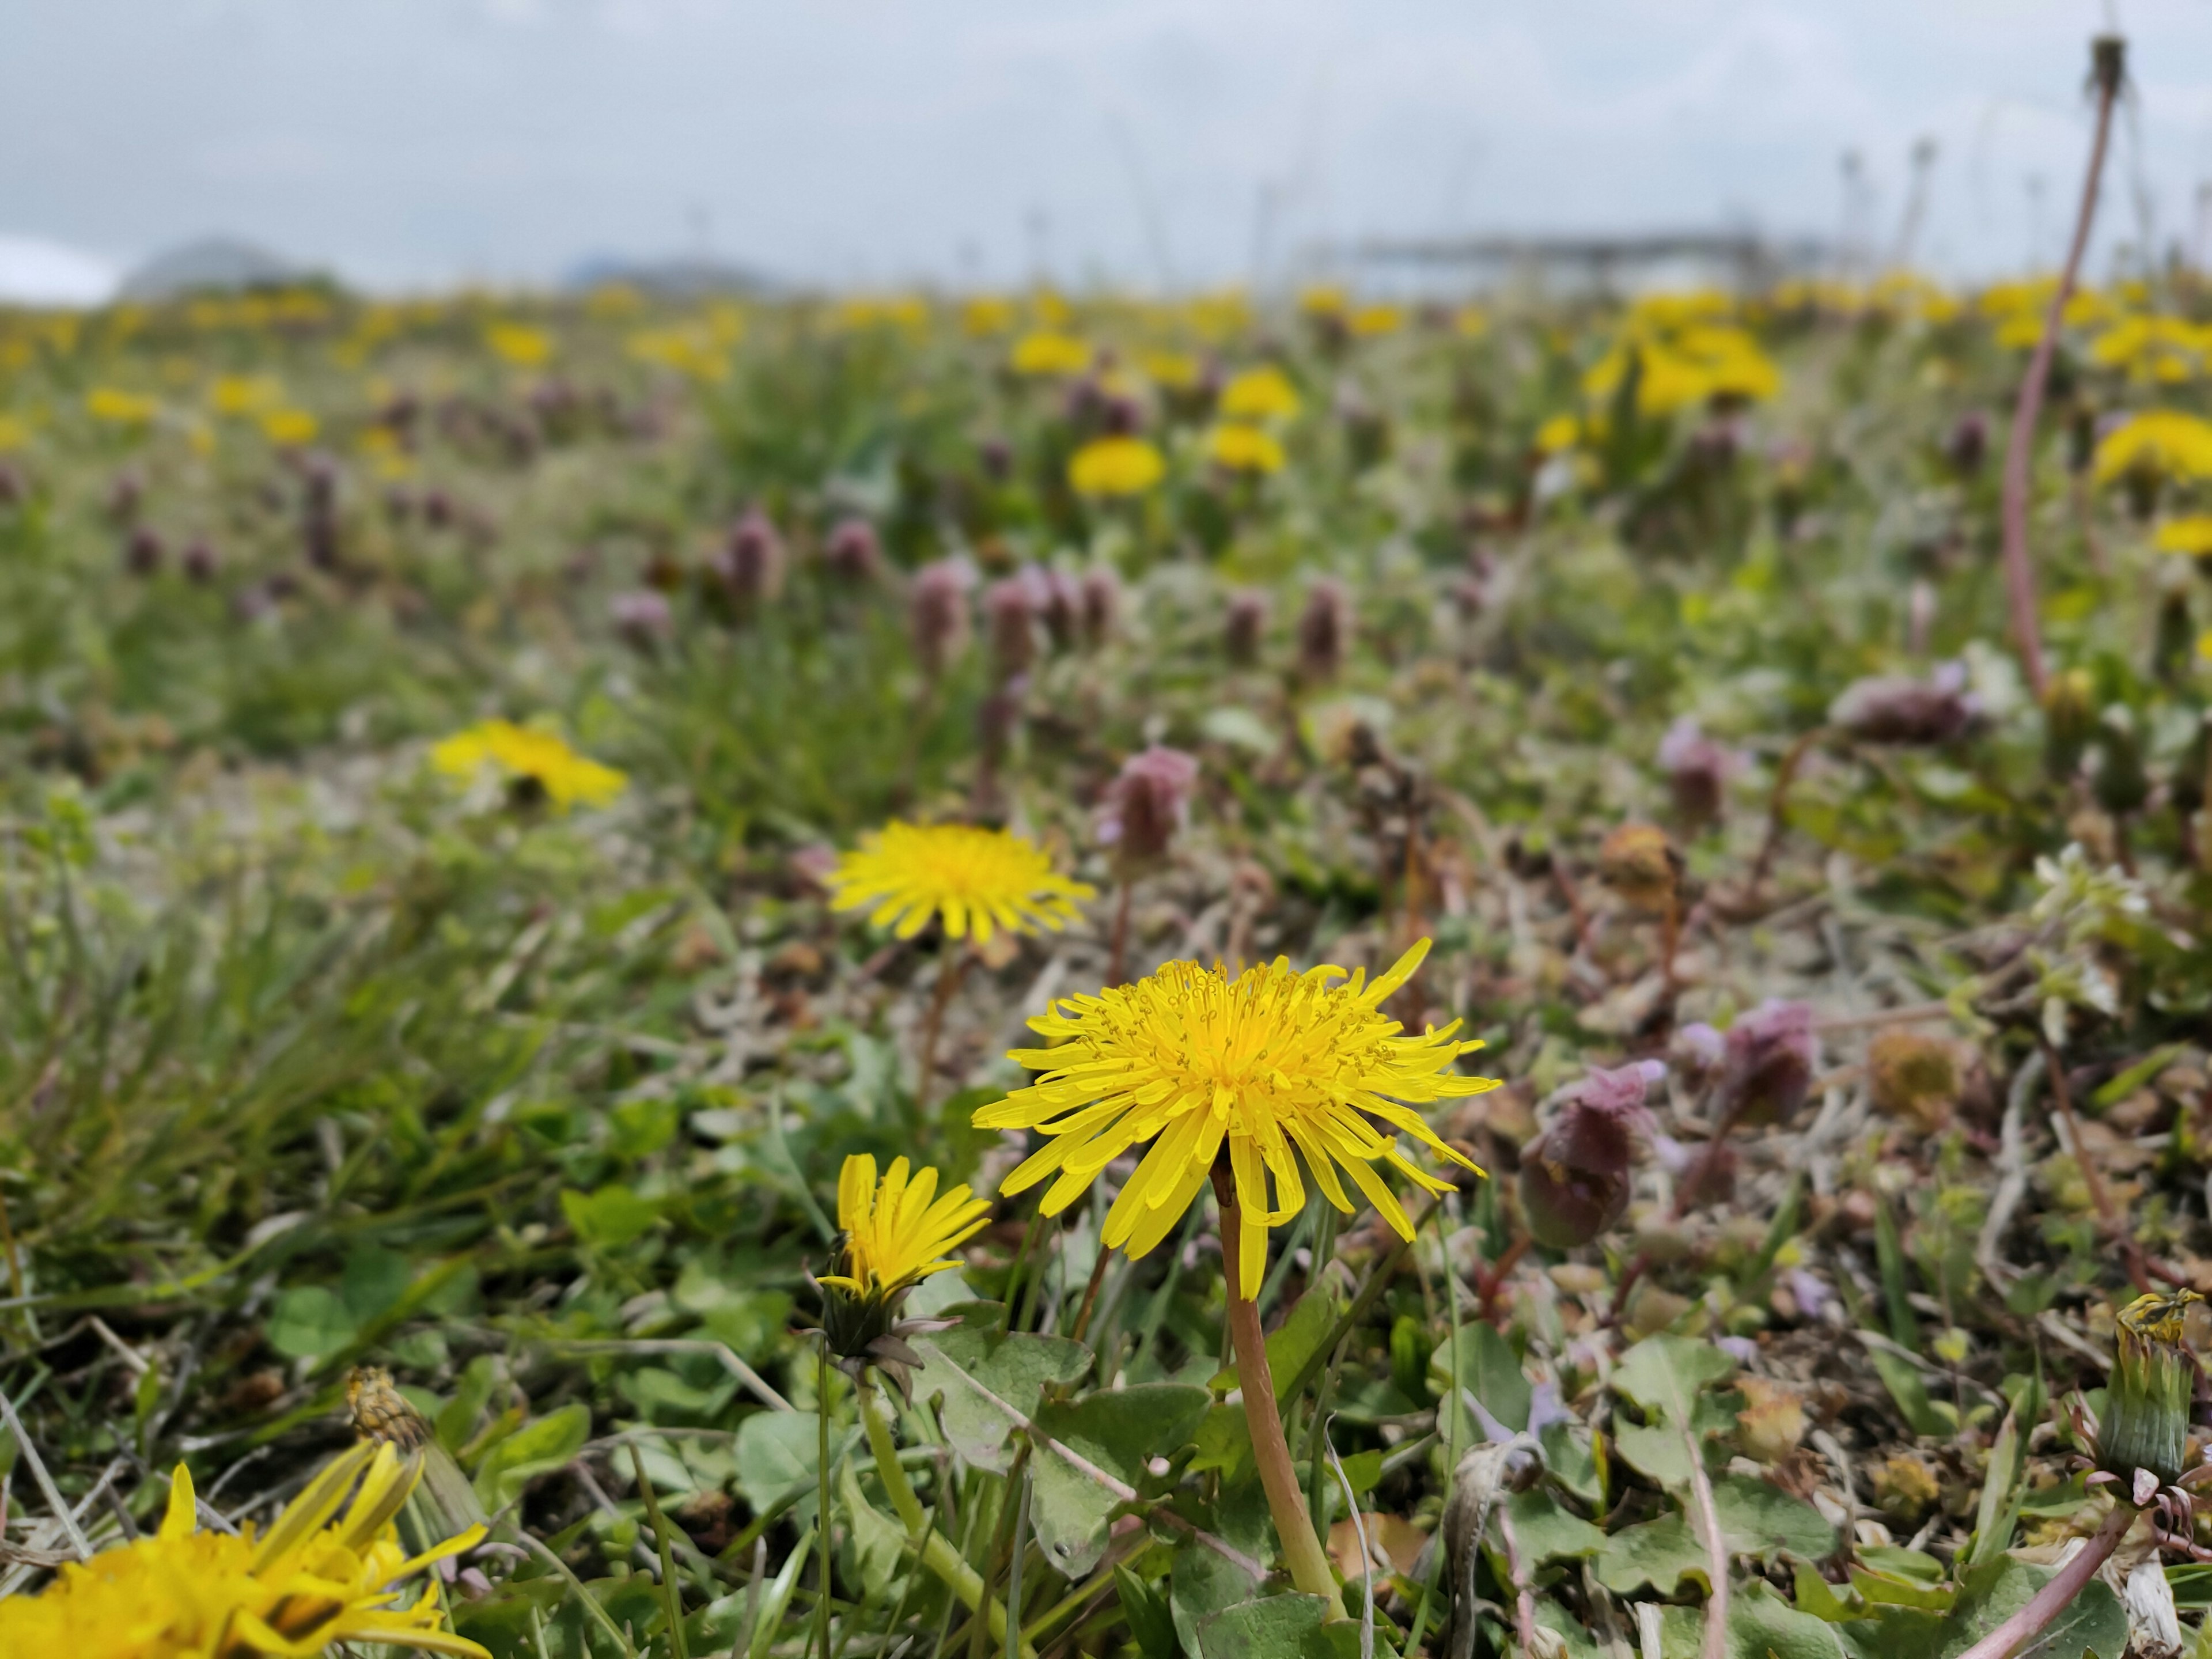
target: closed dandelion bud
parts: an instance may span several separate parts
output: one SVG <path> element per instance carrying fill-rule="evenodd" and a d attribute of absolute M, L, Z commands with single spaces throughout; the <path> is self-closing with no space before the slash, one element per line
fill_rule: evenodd
<path fill-rule="evenodd" d="M 2044 759 L 2046 773 L 2054 782 L 2069 782 L 2076 775 L 2095 723 L 2094 706 L 2094 684 L 2087 672 L 2078 667 L 2051 677 L 2044 698 L 2045 732 Z"/>
<path fill-rule="evenodd" d="M 986 592 L 984 603 L 988 642 L 995 677 L 1003 682 L 1025 672 L 1036 658 L 1036 613 L 1030 584 L 1018 576 L 992 582 Z"/>
<path fill-rule="evenodd" d="M 1988 416 L 1978 410 L 1966 413 L 1954 424 L 1945 446 L 1946 459 L 1960 477 L 1971 479 L 1980 472 L 1988 453 L 1989 425 Z"/>
<path fill-rule="evenodd" d="M 969 635 L 969 594 L 975 580 L 971 569 L 963 562 L 945 558 L 924 566 L 917 572 L 909 592 L 909 627 L 916 656 L 926 675 L 935 679 L 965 651 Z"/>
<path fill-rule="evenodd" d="M 1157 862 L 1165 856 L 1174 839 L 1187 822 L 1188 804 L 1200 775 L 1196 759 L 1175 749 L 1154 745 L 1128 759 L 1109 789 L 1098 830 L 1099 842 L 1111 849 L 1125 873 Z"/>
<path fill-rule="evenodd" d="M 1954 1045 L 1943 1039 L 1899 1029 L 1880 1032 L 1869 1045 L 1867 1066 L 1873 1103 L 1886 1115 L 1908 1122 L 1927 1135 L 1939 1133 L 1948 1125 L 1960 1088 L 1958 1059 Z"/>
<path fill-rule="evenodd" d="M 666 596 L 650 588 L 617 594 L 610 602 L 610 617 L 620 637 L 635 649 L 648 653 L 672 634 L 672 615 Z"/>
<path fill-rule="evenodd" d="M 204 584 L 212 580 L 219 567 L 219 558 L 215 548 L 205 538 L 196 538 L 185 546 L 181 556 L 181 567 L 188 579 L 198 584 Z"/>
<path fill-rule="evenodd" d="M 2095 759 L 2092 772 L 2092 792 L 2100 806 L 2117 817 L 2139 810 L 2148 798 L 2150 786 L 2144 763 L 2141 740 L 2130 710 L 2122 704 L 2108 708 L 2100 720 L 2094 738 Z"/>
<path fill-rule="evenodd" d="M 874 581 L 882 574 L 883 558 L 880 540 L 873 526 L 865 519 L 848 516 L 835 526 L 823 546 L 823 566 L 835 579 L 856 586 Z"/>
<path fill-rule="evenodd" d="M 708 559 L 708 567 L 729 599 L 743 614 L 777 597 L 781 590 L 785 568 L 785 550 L 781 538 L 770 520 L 757 507 L 749 510 L 735 526 L 724 546 Z"/>
<path fill-rule="evenodd" d="M 1602 842 L 1599 854 L 1599 872 L 1601 879 L 1633 907 L 1655 913 L 1666 911 L 1674 901 L 1682 866 L 1680 858 L 1662 829 L 1651 824 L 1629 823 L 1616 827 Z"/>
<path fill-rule="evenodd" d="M 1081 580 L 1079 593 L 1080 627 L 1084 642 L 1087 648 L 1097 649 L 1111 635 L 1120 606 L 1120 583 L 1111 570 L 1101 567 L 1086 572 Z"/>
<path fill-rule="evenodd" d="M 1925 681 L 1901 676 L 1873 677 L 1853 683 L 1830 706 L 1828 722 L 1856 738 L 1866 742 L 1914 745 L 1938 744 L 1953 741 L 1965 734 L 1982 714 L 1979 700 L 1967 690 L 1964 665 L 1949 663 L 1939 665 Z"/>
<path fill-rule="evenodd" d="M 141 526 L 132 530 L 125 542 L 124 556 L 125 567 L 131 574 L 141 577 L 151 576 L 158 571 L 166 556 L 166 542 L 159 532 L 149 526 Z"/>
<path fill-rule="evenodd" d="M 1341 582 L 1325 578 L 1315 583 L 1296 626 L 1299 676 L 1313 684 L 1334 679 L 1340 669 L 1349 627 L 1347 596 Z"/>
<path fill-rule="evenodd" d="M 1728 780 L 1735 769 L 1733 756 L 1703 732 L 1696 720 L 1685 716 L 1673 722 L 1662 739 L 1656 759 L 1666 774 L 1675 811 L 1688 825 L 1698 826 L 1717 821 L 1723 812 Z"/>
<path fill-rule="evenodd" d="M 1771 1125 L 1786 1121 L 1802 1105 L 1808 1090 L 1817 1055 L 1810 1006 L 1802 1002 L 1770 999 L 1736 1021 L 1725 1034 L 1723 1063 L 1719 1085 L 1722 1110 L 1742 1124 Z"/>
<path fill-rule="evenodd" d="M 1655 1061 L 1611 1070 L 1593 1070 L 1572 1091 L 1553 1123 L 1522 1152 L 1517 1188 L 1528 1232 L 1540 1245 L 1562 1250 L 1587 1243 L 1618 1223 L 1627 1207 L 1638 1133 L 1650 1133 L 1652 1122 L 1644 1104 L 1647 1085 L 1665 1070 Z"/>
<path fill-rule="evenodd" d="M 2184 1328 L 2187 1307 L 2202 1298 L 2183 1289 L 2170 1295 L 2146 1294 L 2120 1310 L 2116 1322 L 2114 1360 L 2108 1381 L 2106 1405 L 2098 1426 L 2098 1467 L 2125 1483 L 2132 1482 L 2137 1469 L 2148 1471 L 2161 1486 L 2172 1484 L 2184 1472 L 2196 1369 L 2185 1340 Z"/>
<path fill-rule="evenodd" d="M 1228 603 L 1224 640 L 1225 654 L 1237 666 L 1250 666 L 1257 661 L 1268 615 L 1268 601 L 1265 594 L 1253 590 L 1242 590 L 1231 595 Z"/>

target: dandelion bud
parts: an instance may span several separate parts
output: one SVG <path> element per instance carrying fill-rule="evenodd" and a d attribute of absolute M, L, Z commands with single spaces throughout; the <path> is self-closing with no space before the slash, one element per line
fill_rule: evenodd
<path fill-rule="evenodd" d="M 1854 682 L 1831 705 L 1828 721 L 1856 739 L 1875 743 L 1923 745 L 1948 743 L 1963 736 L 1982 714 L 1978 698 L 1967 690 L 1964 666 L 1956 663 L 1940 665 L 1925 682 L 1902 676 L 1874 677 Z"/>
<path fill-rule="evenodd" d="M 1334 679 L 1341 665 L 1349 625 L 1347 597 L 1341 583 L 1326 577 L 1314 583 L 1296 628 L 1300 677 L 1313 684 Z"/>
<path fill-rule="evenodd" d="M 159 532 L 150 527 L 141 526 L 132 530 L 125 544 L 125 564 L 131 574 L 141 577 L 151 576 L 158 571 L 166 556 L 166 543 Z"/>
<path fill-rule="evenodd" d="M 455 502 L 448 492 L 440 488 L 432 488 L 424 493 L 421 503 L 426 523 L 433 529 L 447 529 L 457 522 L 459 515 Z"/>
<path fill-rule="evenodd" d="M 823 564 L 835 579 L 855 586 L 868 584 L 879 578 L 884 565 L 880 540 L 873 526 L 866 519 L 848 516 L 835 526 L 823 546 Z"/>
<path fill-rule="evenodd" d="M 1733 756 L 1705 734 L 1694 719 L 1686 716 L 1674 721 L 1662 739 L 1657 755 L 1658 764 L 1666 772 L 1675 810 L 1686 824 L 1697 826 L 1716 822 L 1722 815 L 1727 783 L 1735 766 Z"/>
<path fill-rule="evenodd" d="M 1224 633 L 1224 650 L 1231 661 L 1237 666 L 1250 666 L 1257 661 L 1269 611 L 1267 597 L 1256 590 L 1242 590 L 1230 596 Z"/>
<path fill-rule="evenodd" d="M 1881 1031 L 1869 1045 L 1867 1066 L 1873 1103 L 1884 1115 L 1911 1123 L 1924 1134 L 1939 1133 L 1948 1124 L 1960 1087 L 1957 1055 L 1952 1045 L 1943 1039 L 1901 1030 Z"/>
<path fill-rule="evenodd" d="M 665 595 L 649 588 L 617 594 L 610 600 L 610 616 L 617 632 L 626 643 L 640 652 L 650 652 L 672 633 L 672 613 Z"/>
<path fill-rule="evenodd" d="M 780 595 L 786 568 L 783 540 L 770 520 L 757 507 L 748 510 L 735 526 L 724 546 L 709 556 L 707 566 L 732 604 L 743 615 Z"/>
<path fill-rule="evenodd" d="M 1722 1111 L 1740 1123 L 1771 1126 L 1787 1121 L 1802 1105 L 1810 1085 L 1818 1052 L 1809 1005 L 1797 1001 L 1770 999 L 1735 1021 L 1724 1036 L 1724 1057 L 1719 1085 Z"/>
<path fill-rule="evenodd" d="M 2045 732 L 2044 761 L 2047 775 L 2056 782 L 2069 782 L 2076 775 L 2095 725 L 2094 679 L 2085 669 L 2075 668 L 2051 677 L 2044 697 Z"/>
<path fill-rule="evenodd" d="M 1630 1195 L 1637 1133 L 1650 1133 L 1651 1121 L 1644 1103 L 1646 1086 L 1665 1070 L 1655 1061 L 1611 1070 L 1593 1070 L 1572 1091 L 1553 1123 L 1522 1151 L 1517 1188 L 1528 1231 L 1546 1248 L 1566 1249 L 1589 1243 L 1620 1220 Z"/>
<path fill-rule="evenodd" d="M 964 562 L 946 558 L 926 565 L 917 572 L 909 593 L 909 626 L 916 656 L 925 673 L 933 680 L 964 652 L 969 637 L 969 593 L 974 583 L 973 573 Z"/>
<path fill-rule="evenodd" d="M 180 562 L 185 574 L 193 583 L 204 585 L 212 580 L 218 568 L 219 559 L 214 546 L 204 538 L 195 538 L 184 549 Z"/>
<path fill-rule="evenodd" d="M 995 677 L 1003 682 L 1025 672 L 1036 656 L 1036 612 L 1030 585 L 1018 575 L 993 582 L 986 592 L 984 604 L 989 646 Z"/>
<path fill-rule="evenodd" d="M 1663 830 L 1651 824 L 1630 823 L 1618 826 L 1603 840 L 1599 853 L 1599 877 L 1636 908 L 1656 913 L 1667 910 L 1674 901 L 1683 864 Z"/>
<path fill-rule="evenodd" d="M 2106 708 L 2098 725 L 2094 744 L 2095 756 L 2091 778 L 2092 792 L 2100 807 L 2118 817 L 2139 810 L 2148 797 L 2150 783 L 2144 764 L 2142 743 L 2131 711 L 2122 704 Z"/>
<path fill-rule="evenodd" d="M 1970 479 L 1979 474 L 1987 457 L 1989 437 L 1989 420 L 1984 411 L 1972 410 L 1960 417 L 1954 426 L 1944 447 L 1945 459 L 1962 479 Z"/>
<path fill-rule="evenodd" d="M 994 483 L 1003 483 L 1012 476 L 1013 453 L 1011 445 L 1003 438 L 993 437 L 982 441 L 978 448 L 978 459 L 986 477 Z"/>
<path fill-rule="evenodd" d="M 1086 572 L 1081 580 L 1079 592 L 1080 628 L 1085 647 L 1094 649 L 1101 647 L 1112 634 L 1120 603 L 1120 585 L 1112 570 L 1101 567 Z"/>
<path fill-rule="evenodd" d="M 1109 789 L 1098 830 L 1099 842 L 1114 849 L 1117 862 L 1127 872 L 1160 860 L 1187 821 L 1188 804 L 1199 775 L 1198 762 L 1188 753 L 1155 744 L 1128 759 Z"/>
<path fill-rule="evenodd" d="M 2171 1295 L 2145 1294 L 2120 1311 L 2116 1321 L 2114 1359 L 2109 1378 L 2106 1408 L 2097 1428 L 2099 1468 L 2124 1482 L 2132 1482 L 2138 1469 L 2148 1471 L 2161 1486 L 2173 1484 L 2184 1472 L 2196 1370 L 2185 1340 L 2184 1326 L 2188 1306 L 2202 1298 L 2185 1288 Z"/>

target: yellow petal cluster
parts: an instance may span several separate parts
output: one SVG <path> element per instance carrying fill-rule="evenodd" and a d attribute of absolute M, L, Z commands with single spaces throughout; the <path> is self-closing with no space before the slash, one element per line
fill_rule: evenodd
<path fill-rule="evenodd" d="M 844 1236 L 836 1273 L 818 1281 L 859 1296 L 888 1296 L 927 1276 L 962 1265 L 946 1254 L 982 1228 L 990 1207 L 962 1183 L 937 1196 L 938 1170 L 926 1166 L 909 1180 L 909 1164 L 904 1157 L 894 1160 L 878 1184 L 872 1155 L 849 1156 L 841 1170 L 837 1220 Z"/>
<path fill-rule="evenodd" d="M 1280 471 L 1286 461 L 1282 444 L 1270 433 L 1261 428 L 1238 422 L 1226 422 L 1213 428 L 1207 440 L 1207 452 L 1213 463 L 1231 471 L 1267 474 Z"/>
<path fill-rule="evenodd" d="M 1054 331 L 1041 331 L 1026 335 L 1015 345 L 1011 362 L 1016 374 L 1035 376 L 1058 376 L 1080 374 L 1089 368 L 1093 356 L 1090 346 L 1079 338 Z"/>
<path fill-rule="evenodd" d="M 1090 885 L 1057 874 L 1044 850 L 1012 832 L 960 824 L 926 826 L 896 821 L 841 858 L 828 879 L 838 910 L 874 906 L 868 920 L 877 927 L 894 923 L 898 938 L 914 938 L 933 916 L 941 916 L 946 936 L 957 939 L 972 933 L 978 943 L 986 943 L 1000 930 L 1019 935 L 1059 927 L 1079 915 L 1075 902 L 1095 896 Z"/>
<path fill-rule="evenodd" d="M 2157 550 L 2201 557 L 2212 556 L 2212 515 L 2191 514 L 2167 520 L 2160 526 L 2154 537 L 2154 546 Z"/>
<path fill-rule="evenodd" d="M 1780 387 L 1780 372 L 1752 336 L 1737 326 L 1699 324 L 1656 334 L 1636 329 L 1610 349 L 1584 376 L 1584 391 L 1595 400 L 1611 398 L 1634 362 L 1639 370 L 1635 398 L 1639 414 L 1656 419 L 1722 398 L 1753 401 L 1771 398 Z"/>
<path fill-rule="evenodd" d="M 2094 458 L 2094 476 L 2099 484 L 2109 483 L 2131 471 L 2144 471 L 2158 475 L 2188 479 L 2212 478 L 2212 423 L 2198 416 L 2172 410 L 2154 410 L 2137 414 L 2099 441 Z"/>
<path fill-rule="evenodd" d="M 1430 948 L 1424 939 L 1376 980 L 1329 965 L 1296 973 L 1283 958 L 1232 976 L 1187 961 L 1170 963 L 1136 984 L 1061 1000 L 1029 1024 L 1055 1046 L 1012 1051 L 1011 1058 L 1043 1075 L 974 1116 L 977 1127 L 1036 1130 L 1049 1141 L 1002 1183 L 1010 1194 L 1054 1176 L 1041 1206 L 1047 1215 L 1064 1211 L 1110 1162 L 1146 1141 L 1152 1143 L 1107 1214 L 1103 1242 L 1140 1256 L 1175 1228 L 1224 1152 L 1242 1213 L 1242 1295 L 1256 1297 L 1266 1263 L 1266 1231 L 1295 1218 L 1306 1203 L 1302 1164 L 1332 1204 L 1349 1214 L 1354 1206 L 1338 1175 L 1340 1166 L 1402 1237 L 1412 1237 L 1412 1222 L 1375 1167 L 1384 1164 L 1431 1193 L 1446 1185 L 1413 1164 L 1370 1117 L 1469 1170 L 1476 1167 L 1439 1139 L 1410 1105 L 1474 1095 L 1496 1086 L 1496 1080 L 1457 1073 L 1455 1061 L 1483 1044 L 1453 1040 L 1459 1023 L 1415 1037 L 1382 1012 L 1382 1004 L 1413 975 Z"/>
<path fill-rule="evenodd" d="M 1158 485 L 1164 474 L 1164 460 L 1158 448 L 1146 440 L 1128 435 L 1097 439 L 1081 447 L 1069 463 L 1069 483 L 1077 494 L 1097 497 L 1125 497 L 1142 495 Z"/>
<path fill-rule="evenodd" d="M 1221 394 L 1219 406 L 1221 414 L 1231 420 L 1250 421 L 1292 418 L 1300 411 L 1301 401 L 1296 388 L 1280 369 L 1272 365 L 1262 365 L 1239 373 L 1227 382 Z"/>
<path fill-rule="evenodd" d="M 511 779 L 534 781 L 556 807 L 563 811 L 580 801 L 588 805 L 604 805 L 620 795 L 628 783 L 624 774 L 577 754 L 557 733 L 493 719 L 442 740 L 432 750 L 432 763 L 441 773 L 459 779 L 471 779 L 489 766 Z"/>
<path fill-rule="evenodd" d="M 183 1465 L 175 1473 L 164 1520 L 157 1534 L 64 1566 L 42 1595 L 0 1601 L 0 1654 L 88 1659 L 253 1659 L 258 1656 L 317 1656 L 348 1643 L 385 1644 L 396 1650 L 490 1658 L 484 1648 L 447 1631 L 434 1595 L 428 1591 L 409 1605 L 394 1586 L 439 1560 L 471 1548 L 483 1534 L 477 1526 L 419 1557 L 407 1558 L 392 1522 L 419 1477 L 419 1467 L 386 1446 L 363 1443 L 325 1464 L 264 1536 L 198 1532 L 192 1482 Z"/>

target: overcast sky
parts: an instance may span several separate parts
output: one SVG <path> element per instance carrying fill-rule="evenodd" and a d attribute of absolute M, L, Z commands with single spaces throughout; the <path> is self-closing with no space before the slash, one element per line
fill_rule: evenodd
<path fill-rule="evenodd" d="M 710 251 L 787 278 L 862 285 L 921 278 L 1012 283 L 1041 265 L 1059 281 L 1207 282 L 1281 273 L 1315 244 L 1369 234 L 1717 226 L 1834 235 L 1845 222 L 1844 151 L 1864 155 L 1861 222 L 1883 246 L 1896 238 L 1913 140 L 1937 140 L 1921 261 L 1955 273 L 2007 270 L 2057 247 L 2086 148 L 2086 40 L 2109 15 L 2099 0 L 0 0 L 0 237 L 46 239 L 119 264 L 210 231 L 242 235 L 374 287 L 554 279 L 586 255 Z M 2118 0 L 2140 98 L 2119 143 L 2100 240 L 2131 237 L 2148 212 L 2161 240 L 2193 236 L 2198 180 L 2212 175 L 2212 0 Z"/>

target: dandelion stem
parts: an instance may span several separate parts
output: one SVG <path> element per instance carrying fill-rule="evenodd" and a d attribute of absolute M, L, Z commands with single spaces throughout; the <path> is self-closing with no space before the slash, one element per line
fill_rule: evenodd
<path fill-rule="evenodd" d="M 2002 552 L 2013 629 L 2030 690 L 2039 701 L 2045 692 L 2046 673 L 2039 634 L 2027 522 L 2034 433 L 2065 309 L 2075 286 L 2095 212 L 2114 106 L 2124 77 L 2123 44 L 2117 37 L 2100 37 L 2093 42 L 2093 60 L 2098 100 L 2092 146 L 2078 213 L 2068 255 L 2021 388 L 2008 437 L 2002 491 Z"/>
<path fill-rule="evenodd" d="M 944 1015 L 963 976 L 969 957 L 964 945 L 948 945 L 949 954 L 941 960 L 924 1025 L 915 1095 L 917 1109 L 927 1109 L 933 1091 L 938 1048 Z"/>
<path fill-rule="evenodd" d="M 817 1397 L 819 1546 L 818 1559 L 819 1592 L 817 1629 L 819 1659 L 830 1659 L 832 1588 L 832 1533 L 830 1507 L 830 1468 L 829 1429 L 830 1359 L 828 1338 L 825 1332 L 819 1348 Z"/>
<path fill-rule="evenodd" d="M 1242 1212 L 1225 1171 L 1217 1169 L 1214 1175 L 1228 1297 L 1228 1318 L 1243 1405 L 1258 1468 L 1281 1547 L 1284 1562 L 1297 1590 L 1323 1598 L 1325 1620 L 1346 1619 L 1333 1568 L 1316 1532 L 1285 1436 L 1256 1303 L 1242 1294 L 1241 1250 Z"/>

